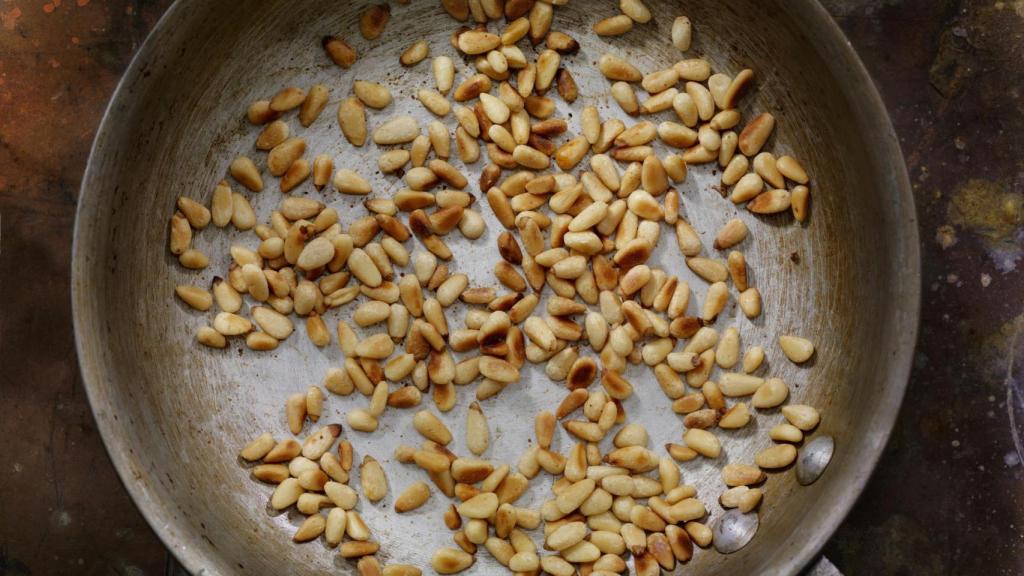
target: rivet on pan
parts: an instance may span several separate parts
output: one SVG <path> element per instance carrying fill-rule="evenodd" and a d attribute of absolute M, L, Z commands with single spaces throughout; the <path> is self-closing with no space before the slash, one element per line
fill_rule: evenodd
<path fill-rule="evenodd" d="M 821 435 L 806 444 L 800 452 L 796 465 L 796 475 L 799 483 L 806 486 L 816 481 L 822 474 L 830 462 L 833 455 L 835 443 L 831 436 Z"/>
<path fill-rule="evenodd" d="M 743 514 L 738 510 L 731 510 L 719 518 L 715 523 L 713 529 L 714 536 L 713 541 L 715 547 L 720 553 L 730 554 L 741 549 L 749 543 L 758 530 L 759 524 L 759 518 L 756 512 Z"/>

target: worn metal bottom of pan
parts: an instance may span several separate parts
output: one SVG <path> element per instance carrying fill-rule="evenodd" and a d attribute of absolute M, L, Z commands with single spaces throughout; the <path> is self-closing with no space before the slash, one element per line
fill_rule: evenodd
<path fill-rule="evenodd" d="M 230 245 L 257 246 L 254 234 L 210 228 L 197 234 L 193 244 L 212 258 L 204 271 L 184 271 L 167 251 L 167 221 L 180 194 L 206 202 L 238 153 L 266 160 L 251 147 L 259 129 L 245 121 L 246 106 L 287 86 L 327 85 L 331 103 L 314 126 L 302 130 L 293 115 L 286 121 L 309 142 L 307 155 L 332 154 L 338 167 L 351 167 L 372 180 L 374 197 L 388 197 L 402 183 L 377 171 L 375 146 L 351 147 L 341 136 L 333 112 L 356 78 L 384 83 L 396 98 L 386 110 L 368 112 L 371 130 L 393 115 L 411 113 L 424 124 L 434 118 L 413 98 L 418 87 L 433 84 L 429 60 L 405 69 L 397 55 L 415 39 L 428 39 L 432 55 L 455 56 L 459 82 L 473 67 L 456 56 L 448 37 L 458 25 L 430 0 L 391 5 L 391 18 L 380 38 L 367 42 L 358 35 L 358 17 L 367 4 L 310 0 L 223 2 L 179 1 L 166 13 L 126 72 L 97 135 L 82 189 L 76 226 L 73 267 L 75 327 L 83 376 L 100 431 L 125 484 L 151 525 L 187 569 L 196 574 L 286 574 L 353 573 L 355 565 L 318 542 L 296 545 L 290 539 L 301 517 L 268 509 L 271 487 L 253 480 L 236 454 L 247 441 L 265 430 L 285 438 L 284 397 L 321 381 L 327 369 L 344 360 L 335 342 L 322 350 L 309 343 L 302 327 L 274 352 L 254 353 L 235 340 L 225 351 L 199 347 L 193 334 L 213 317 L 190 310 L 172 295 L 175 284 L 207 285 L 226 270 Z M 685 215 L 702 235 L 708 255 L 715 231 L 729 219 L 740 216 L 752 230 L 743 250 L 764 300 L 762 316 L 750 322 L 732 301 L 715 326 L 737 326 L 744 346 L 761 345 L 767 350 L 767 372 L 790 383 L 793 402 L 812 404 L 824 415 L 817 432 L 835 437 L 836 455 L 819 481 L 800 487 L 792 470 L 769 475 L 758 531 L 750 545 L 731 555 L 700 549 L 684 570 L 690 573 L 780 574 L 797 572 L 820 549 L 858 497 L 880 454 L 898 412 L 911 361 L 918 317 L 919 275 L 914 205 L 897 140 L 874 85 L 837 27 L 813 0 L 647 1 L 655 18 L 620 38 L 599 38 L 590 31 L 594 21 L 618 13 L 616 3 L 575 0 L 555 10 L 553 27 L 579 39 L 580 53 L 563 58 L 578 81 L 581 97 L 571 109 L 559 100 L 558 112 L 578 134 L 581 105 L 595 104 L 604 118 L 622 115 L 595 66 L 602 52 L 619 54 L 646 72 L 664 68 L 683 57 L 669 42 L 672 19 L 683 13 L 695 23 L 693 53 L 729 75 L 749 66 L 756 72 L 756 85 L 741 104 L 745 118 L 770 110 L 779 121 L 769 149 L 798 156 L 812 174 L 812 213 L 807 224 L 796 224 L 790 216 L 756 217 L 719 196 L 717 165 L 692 166 L 689 178 L 679 186 Z M 398 443 L 419 444 L 409 411 L 389 410 L 373 435 L 346 430 L 359 458 L 368 453 L 385 463 L 391 494 L 375 506 L 363 501 L 361 511 L 381 546 L 380 560 L 428 566 L 433 549 L 453 542 L 440 517 L 448 499 L 435 493 L 426 506 L 406 515 L 392 512 L 394 496 L 423 473 L 392 460 Z M 493 428 L 488 458 L 513 464 L 531 441 L 533 414 L 557 406 L 566 388 L 545 378 L 542 367 L 527 367 L 522 381 L 482 404 Z M 741 431 L 721 432 L 725 451 L 717 461 L 698 459 L 681 465 L 683 481 L 696 486 L 713 522 L 725 512 L 717 504 L 722 463 L 747 462 L 770 442 L 766 432 L 783 417 L 768 409 Z M 626 374 L 637 390 L 624 404 L 629 419 L 646 425 L 654 448 L 680 439 L 683 428 L 647 367 L 631 366 Z M 451 234 L 452 270 L 468 273 L 474 285 L 492 285 L 497 224 L 485 202 L 477 203 L 490 228 L 476 243 Z M 697 305 L 708 286 L 687 269 L 667 228 L 652 261 L 690 283 Z M 775 341 L 779 333 L 802 334 L 817 343 L 817 353 L 810 363 L 797 367 L 785 359 Z M 342 70 L 325 58 L 319 39 L 330 34 L 346 36 L 361 56 L 352 69 Z M 472 387 L 461 387 L 456 408 L 442 417 L 455 434 L 452 450 L 465 455 L 465 409 L 474 397 Z M 368 404 L 360 394 L 329 397 L 320 422 L 344 422 L 345 411 Z M 282 197 L 274 179 L 265 191 L 248 195 L 263 222 Z M 541 473 L 518 504 L 537 508 L 550 495 L 550 478 Z M 346 225 L 364 212 L 357 199 L 325 192 Z M 469 574 L 491 574 L 503 569 L 483 550 Z M 573 442 L 561 432 L 554 446 L 565 453 Z M 308 182 L 292 194 L 320 197 Z M 325 317 L 330 325 L 349 312 L 334 310 Z M 475 182 L 483 162 L 464 168 Z M 461 327 L 461 307 L 448 320 Z M 441 120 L 454 132 L 452 116 Z"/>

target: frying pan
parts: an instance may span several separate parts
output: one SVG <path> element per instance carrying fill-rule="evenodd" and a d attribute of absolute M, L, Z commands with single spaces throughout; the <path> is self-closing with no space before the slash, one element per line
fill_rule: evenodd
<path fill-rule="evenodd" d="M 207 202 L 231 159 L 243 153 L 265 162 L 251 147 L 258 129 L 245 121 L 246 105 L 290 85 L 326 84 L 332 101 L 317 123 L 303 133 L 311 154 L 327 153 L 371 179 L 375 196 L 388 196 L 400 183 L 376 173 L 376 149 L 348 146 L 338 131 L 333 111 L 357 78 L 385 83 L 396 97 L 389 109 L 370 113 L 370 130 L 395 114 L 411 113 L 424 123 L 431 118 L 413 98 L 416 89 L 432 82 L 428 61 L 406 70 L 396 56 L 417 38 L 429 39 L 432 55 L 455 55 L 448 38 L 456 25 L 433 0 L 391 5 L 391 19 L 380 39 L 365 42 L 356 30 L 364 4 L 303 0 L 212 2 L 181 0 L 170 8 L 138 53 L 116 91 L 97 135 L 81 191 L 74 242 L 73 287 L 75 329 L 83 378 L 100 431 L 120 476 L 150 524 L 186 568 L 198 574 L 306 574 L 355 571 L 353 565 L 319 543 L 293 544 L 290 537 L 301 518 L 268 510 L 269 487 L 252 480 L 236 453 L 263 430 L 285 438 L 283 398 L 321 380 L 327 368 L 343 361 L 336 344 L 318 350 L 299 330 L 273 353 L 252 353 L 239 341 L 220 351 L 197 346 L 193 333 L 212 318 L 188 309 L 173 297 L 173 285 L 188 283 L 204 286 L 226 270 L 228 247 L 236 242 L 255 247 L 254 234 L 208 228 L 193 243 L 212 257 L 210 267 L 198 273 L 181 269 L 166 248 L 166 224 L 179 194 Z M 770 475 L 758 533 L 750 544 L 731 556 L 700 549 L 685 569 L 692 573 L 795 573 L 817 553 L 856 500 L 882 451 L 899 408 L 909 370 L 918 319 L 919 265 L 914 207 L 897 140 L 874 85 L 835 24 L 814 0 L 742 0 L 718 2 L 646 0 L 655 18 L 621 38 L 599 39 L 589 30 L 594 21 L 617 13 L 615 3 L 574 0 L 556 10 L 553 28 L 571 33 L 583 48 L 568 58 L 585 103 L 597 104 L 604 118 L 620 115 L 594 65 L 602 52 L 617 53 L 647 72 L 667 67 L 682 56 L 668 41 L 672 18 L 683 13 L 695 23 L 693 54 L 704 55 L 718 71 L 756 70 L 756 86 L 741 104 L 745 119 L 767 109 L 779 119 L 769 149 L 798 156 L 812 175 L 812 217 L 800 226 L 787 215 L 758 218 L 718 196 L 714 167 L 693 167 L 681 190 L 684 213 L 705 238 L 706 253 L 716 229 L 735 215 L 746 221 L 752 232 L 743 248 L 764 301 L 764 315 L 749 322 L 732 302 L 716 326 L 738 326 L 745 346 L 765 346 L 769 373 L 791 383 L 792 401 L 815 405 L 824 416 L 816 433 L 835 437 L 837 452 L 822 478 L 806 488 L 798 485 L 791 470 Z M 422 474 L 391 459 L 397 443 L 418 443 L 409 411 L 390 410 L 373 435 L 346 430 L 359 458 L 368 453 L 385 463 L 391 489 L 379 505 L 359 505 L 381 547 L 380 560 L 427 566 L 433 549 L 452 542 L 439 517 L 447 500 L 436 493 L 424 508 L 402 516 L 391 513 L 394 495 Z M 566 390 L 530 368 L 520 383 L 482 404 L 493 429 L 488 457 L 513 464 L 532 436 L 532 414 L 555 406 Z M 696 485 L 713 521 L 719 516 L 720 464 L 747 461 L 769 444 L 766 430 L 783 419 L 777 410 L 767 410 L 741 431 L 722 433 L 724 453 L 717 463 L 700 459 L 682 465 L 683 481 Z M 646 368 L 632 367 L 627 374 L 638 390 L 625 404 L 629 419 L 647 425 L 653 448 L 678 439 L 683 428 Z M 474 285 L 490 285 L 498 226 L 486 206 L 477 203 L 490 224 L 487 235 L 473 243 L 453 238 L 454 268 L 468 273 Z M 689 282 L 699 303 L 707 286 L 684 267 L 668 230 L 652 260 Z M 815 359 L 799 368 L 786 360 L 774 341 L 779 333 L 803 334 L 818 345 Z M 359 50 L 361 60 L 347 72 L 329 62 L 319 44 L 323 35 L 342 34 Z M 442 416 L 457 436 L 452 448 L 465 455 L 464 414 L 473 390 L 461 387 L 456 410 Z M 329 398 L 321 422 L 344 422 L 344 412 L 367 403 L 359 394 Z M 282 197 L 274 180 L 262 194 L 248 194 L 263 222 Z M 346 224 L 364 213 L 355 198 L 326 195 Z M 537 508 L 548 497 L 550 480 L 540 475 L 520 504 Z M 498 566 L 481 550 L 471 574 L 497 573 Z M 558 112 L 578 134 L 578 117 L 561 102 Z M 564 434 L 554 446 L 565 453 L 572 444 Z M 457 83 L 471 66 L 457 59 Z M 293 194 L 317 196 L 308 183 Z M 462 309 L 450 311 L 449 322 L 460 322 Z M 331 311 L 329 325 L 346 312 Z M 464 170 L 475 177 L 482 164 Z"/>

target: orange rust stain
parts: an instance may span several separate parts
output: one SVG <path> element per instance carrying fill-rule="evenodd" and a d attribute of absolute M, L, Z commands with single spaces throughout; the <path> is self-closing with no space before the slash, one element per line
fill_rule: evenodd
<path fill-rule="evenodd" d="M 69 40 L 73 43 L 71 44 L 78 45 L 80 41 L 80 40 L 77 36 L 72 36 Z"/>
<path fill-rule="evenodd" d="M 89 4 L 90 0 L 77 0 L 77 5 L 81 7 L 85 6 Z"/>
<path fill-rule="evenodd" d="M 125 14 L 129 16 L 133 14 L 134 10 L 134 6 L 129 4 L 125 6 Z"/>
<path fill-rule="evenodd" d="M 0 20 L 4 29 L 13 30 L 22 14 L 22 10 L 17 5 L 9 11 L 5 13 L 0 13 Z"/>

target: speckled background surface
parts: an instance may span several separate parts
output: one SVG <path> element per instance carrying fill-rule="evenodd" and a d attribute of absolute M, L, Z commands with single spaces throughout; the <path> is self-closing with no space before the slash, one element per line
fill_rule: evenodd
<path fill-rule="evenodd" d="M 900 420 L 878 470 L 857 507 L 826 549 L 827 556 L 846 574 L 1022 574 L 1024 569 L 1024 472 L 1021 466 L 1024 406 L 1024 338 L 1017 338 L 1024 323 L 1022 261 L 1024 245 L 1024 1 L 825 0 L 878 84 L 901 139 L 915 191 L 921 228 L 924 300 L 916 363 Z M 69 258 L 76 197 L 91 139 L 120 72 L 170 1 L 0 0 L 0 408 L 0 433 L 4 447 L 0 478 L 0 576 L 32 574 L 158 574 L 172 572 L 173 562 L 124 492 L 96 433 L 78 375 L 70 322 Z"/>

